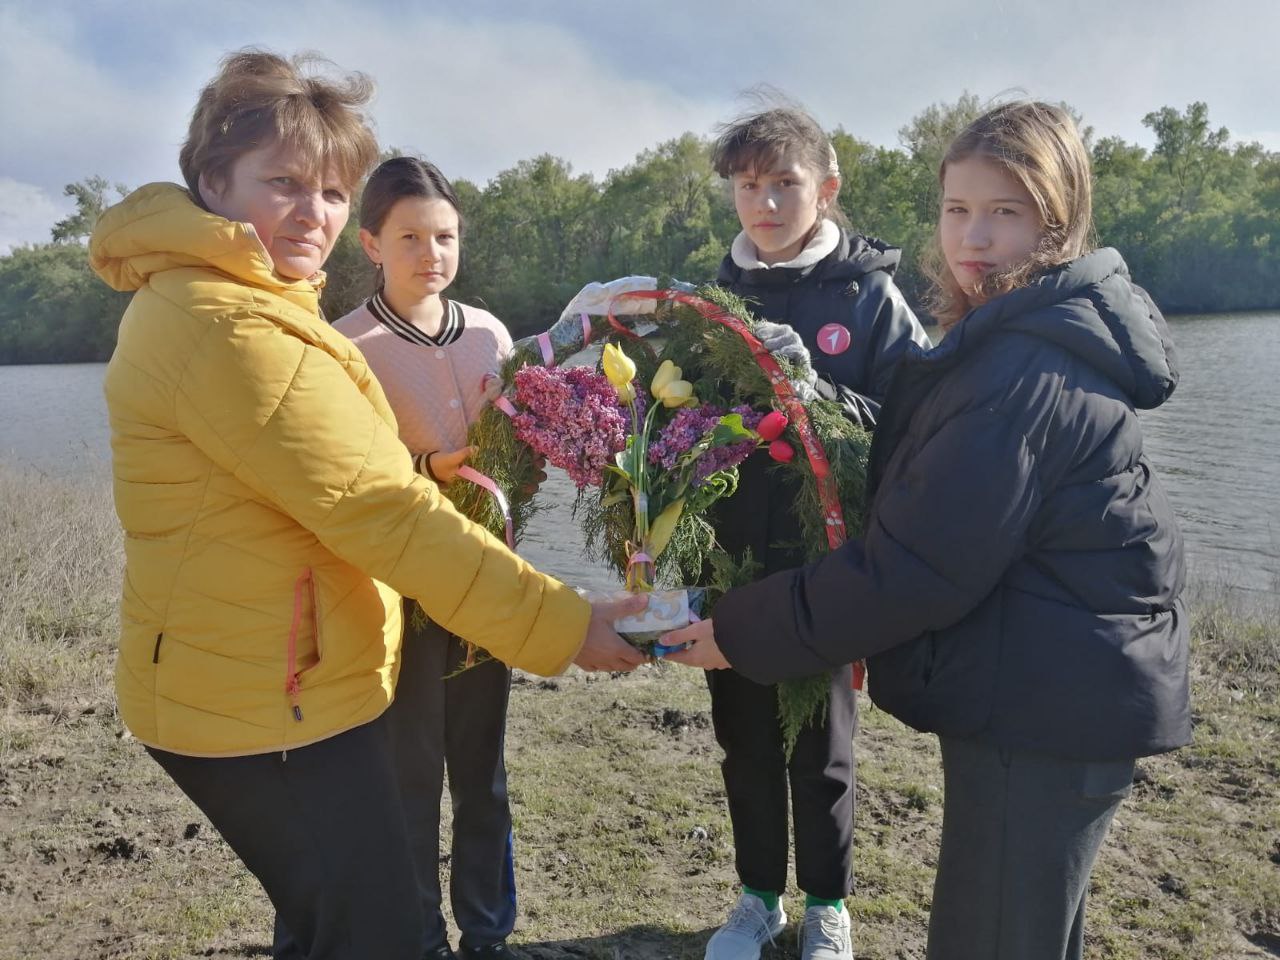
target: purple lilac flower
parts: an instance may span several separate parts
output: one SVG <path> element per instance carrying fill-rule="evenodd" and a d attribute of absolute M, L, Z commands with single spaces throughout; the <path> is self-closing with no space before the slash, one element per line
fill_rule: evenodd
<path fill-rule="evenodd" d="M 721 409 L 708 405 L 696 407 L 685 407 L 678 409 L 672 418 L 659 432 L 657 437 L 651 440 L 648 450 L 648 459 L 650 463 L 669 470 L 674 468 L 679 458 L 690 450 L 703 435 L 715 425 L 723 414 Z"/>
<path fill-rule="evenodd" d="M 646 416 L 650 399 L 648 390 L 638 377 L 632 380 L 633 392 L 635 396 L 634 403 L 637 421 L 643 423 Z"/>
<path fill-rule="evenodd" d="M 516 437 L 558 467 L 565 470 L 579 488 L 601 485 L 604 467 L 613 461 L 614 454 L 625 448 L 630 416 L 619 401 L 616 390 L 603 375 L 585 367 L 553 368 L 526 365 L 514 374 L 515 400 L 522 410 L 513 419 Z"/>
<path fill-rule="evenodd" d="M 649 446 L 648 457 L 650 463 L 668 470 L 674 469 L 680 458 L 690 450 L 704 436 L 713 429 L 726 411 L 710 404 L 694 408 L 680 408 Z M 712 448 L 701 455 L 694 464 L 693 482 L 695 486 L 701 485 L 712 473 L 735 466 L 747 457 L 756 446 L 755 440 L 747 440 L 739 443 Z M 764 416 L 745 406 L 737 406 L 730 411 L 741 415 L 746 426 L 753 430 Z"/>

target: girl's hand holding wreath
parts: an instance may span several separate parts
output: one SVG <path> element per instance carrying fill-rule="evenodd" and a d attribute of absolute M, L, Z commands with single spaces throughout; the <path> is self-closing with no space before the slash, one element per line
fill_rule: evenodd
<path fill-rule="evenodd" d="M 664 635 L 659 642 L 668 647 L 677 647 L 688 645 L 686 649 L 678 649 L 666 654 L 663 659 L 695 667 L 709 670 L 726 669 L 731 667 L 715 641 L 713 623 L 712 619 L 704 619 Z"/>
<path fill-rule="evenodd" d="M 426 464 L 431 477 L 441 484 L 449 484 L 457 477 L 459 468 L 472 456 L 477 452 L 477 447 L 468 445 L 453 451 L 433 451 L 426 456 Z"/>

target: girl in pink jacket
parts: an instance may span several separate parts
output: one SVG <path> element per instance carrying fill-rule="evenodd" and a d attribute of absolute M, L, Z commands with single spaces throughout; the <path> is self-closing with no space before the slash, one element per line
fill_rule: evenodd
<path fill-rule="evenodd" d="M 511 822 L 502 752 L 511 672 L 498 660 L 488 660 L 459 673 L 466 654 L 465 642 L 422 616 L 414 600 L 406 599 L 404 645 L 395 703 L 388 714 L 421 897 L 428 928 L 422 956 L 442 960 L 454 957 L 442 914 L 439 872 L 439 812 L 446 766 L 454 812 L 450 893 L 464 957 L 502 960 L 511 955 L 505 943 L 516 917 Z M 452 481 L 472 450 L 466 443 L 468 429 L 486 405 L 485 380 L 498 372 L 513 343 L 505 325 L 485 310 L 461 304 L 442 295 L 456 276 L 459 260 L 460 207 L 453 187 L 433 164 L 413 157 L 397 157 L 380 164 L 367 182 L 361 201 L 360 243 L 378 270 L 378 289 L 365 303 L 334 324 L 359 347 L 383 387 L 418 470 L 444 485 Z"/>

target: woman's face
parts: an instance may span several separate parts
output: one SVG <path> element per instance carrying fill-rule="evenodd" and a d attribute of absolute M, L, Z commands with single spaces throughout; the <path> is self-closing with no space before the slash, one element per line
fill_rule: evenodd
<path fill-rule="evenodd" d="M 306 172 L 310 165 L 289 148 L 276 144 L 260 147 L 239 156 L 225 182 L 215 187 L 202 175 L 199 182 L 202 198 L 210 211 L 232 221 L 250 223 L 270 255 L 276 272 L 285 279 L 298 280 L 312 277 L 326 261 L 349 216 L 350 192 L 331 172 L 320 178 Z"/>
<path fill-rule="evenodd" d="M 371 260 L 382 265 L 386 290 L 399 302 L 416 302 L 443 291 L 455 279 L 459 261 L 459 215 L 449 202 L 440 198 L 404 197 L 395 202 L 377 235 L 364 228 L 360 232 L 361 243 Z"/>
<path fill-rule="evenodd" d="M 795 157 L 787 156 L 771 171 L 742 171 L 731 176 L 736 210 L 743 229 L 756 247 L 760 261 L 767 264 L 784 263 L 798 255 L 810 238 L 821 212 L 834 198 L 840 183 L 838 177 L 822 180 Z"/>
<path fill-rule="evenodd" d="M 943 181 L 943 198 L 940 219 L 941 246 L 949 269 L 962 289 L 972 293 L 987 274 L 1016 267 L 1031 257 L 1040 243 L 1042 232 L 1037 206 L 1027 189 L 1001 166 L 983 157 L 971 157 L 946 165 Z"/>

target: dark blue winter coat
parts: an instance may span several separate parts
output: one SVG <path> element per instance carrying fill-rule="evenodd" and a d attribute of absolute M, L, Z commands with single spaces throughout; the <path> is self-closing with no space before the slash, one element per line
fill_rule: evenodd
<path fill-rule="evenodd" d="M 973 310 L 931 351 L 915 350 L 902 361 L 885 402 L 871 453 L 867 534 L 808 567 L 780 573 L 726 595 L 715 608 L 715 637 L 734 669 L 759 682 L 775 682 L 868 656 L 872 700 L 915 728 L 1079 759 L 1129 758 L 1176 748 L 1190 739 L 1182 538 L 1166 495 L 1146 458 L 1136 409 L 1155 408 L 1169 397 L 1178 381 L 1175 358 L 1164 320 L 1146 293 L 1132 283 L 1119 253 L 1104 248 L 1047 273 L 1033 283 Z"/>
<path fill-rule="evenodd" d="M 817 374 L 829 382 L 841 386 L 867 399 L 874 414 L 888 389 L 897 363 L 912 344 L 928 346 L 928 337 L 892 280 L 901 256 L 900 250 L 876 239 L 841 231 L 837 248 L 815 264 L 803 268 L 781 267 L 744 269 L 726 255 L 717 274 L 717 284 L 746 299 L 756 318 L 789 324 L 802 336 Z M 849 334 L 834 345 L 827 330 L 839 335 L 838 326 Z"/>

